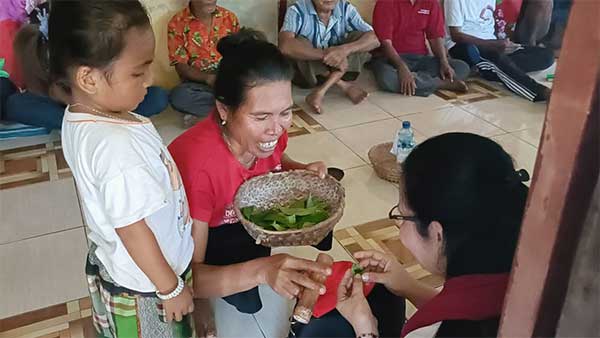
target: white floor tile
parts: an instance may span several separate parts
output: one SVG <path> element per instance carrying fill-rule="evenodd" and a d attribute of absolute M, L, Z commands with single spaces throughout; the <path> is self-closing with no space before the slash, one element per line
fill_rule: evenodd
<path fill-rule="evenodd" d="M 295 137 L 289 139 L 288 146 L 285 153 L 290 156 L 293 160 L 304 163 L 309 163 L 317 161 L 324 161 L 327 166 L 332 167 L 337 167 L 342 169 L 346 169 L 364 165 L 366 163 L 350 149 L 329 132 L 319 132 L 319 133 L 303 135 Z"/>
<path fill-rule="evenodd" d="M 504 131 L 469 113 L 457 107 L 448 107 L 430 111 L 410 116 L 411 117 L 406 119 L 410 120 L 414 129 L 428 137 L 450 132 L 465 132 L 477 134 L 485 136 L 493 136 L 506 133 Z"/>
<path fill-rule="evenodd" d="M 394 116 L 402 116 L 433 110 L 444 107 L 449 107 L 451 104 L 440 98 L 434 95 L 425 98 L 416 96 L 410 97 L 393 93 L 388 93 L 379 91 L 370 95 L 368 98 L 369 101 L 375 104 L 387 112 Z"/>
<path fill-rule="evenodd" d="M 534 103 L 518 97 L 511 96 L 492 100 L 479 102 L 461 106 L 462 108 L 486 121 L 507 131 L 510 132 L 533 128 L 539 128 L 543 123 L 547 106 L 547 103 Z"/>
<path fill-rule="evenodd" d="M 346 175 L 342 182 L 346 192 L 346 204 L 342 218 L 336 228 L 339 229 L 385 218 L 392 206 L 398 203 L 399 193 L 397 186 L 378 177 L 370 166 L 365 166 L 346 171 Z"/>
<path fill-rule="evenodd" d="M 67 178 L 55 181 L 43 182 L 5 190 L 0 190 L 0 213 L 2 220 L 2 226 L 0 226 L 0 244 L 4 244 L 33 237 L 79 227 L 83 225 L 82 215 L 80 209 L 73 178 Z"/>
<path fill-rule="evenodd" d="M 360 155 L 363 160 L 369 163 L 368 154 L 369 151 L 372 147 L 381 143 L 392 142 L 395 137 L 397 130 L 402 127 L 402 121 L 398 119 L 388 119 L 345 128 L 337 129 L 332 132 L 335 136 L 356 153 Z M 425 139 L 425 136 L 417 131 L 415 131 L 415 138 L 418 144 Z"/>
<path fill-rule="evenodd" d="M 515 162 L 515 166 L 517 170 L 522 168 L 527 170 L 532 178 L 537 154 L 536 148 L 530 144 L 510 134 L 508 134 L 499 136 L 492 138 L 504 148 L 504 150 L 510 154 Z"/>
<path fill-rule="evenodd" d="M 2 302 L 0 309 L 0 318 L 8 317 L 76 299 L 82 298 L 88 295 L 84 269 L 87 251 L 87 246 L 83 227 L 8 244 L 0 245 L 0 298 Z"/>

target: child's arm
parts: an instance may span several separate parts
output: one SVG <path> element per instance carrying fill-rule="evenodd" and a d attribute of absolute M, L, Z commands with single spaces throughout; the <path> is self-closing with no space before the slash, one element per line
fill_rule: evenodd
<path fill-rule="evenodd" d="M 166 295 L 172 292 L 178 286 L 178 277 L 168 264 L 163 255 L 154 235 L 143 219 L 139 221 L 124 227 L 117 228 L 116 231 L 123 243 L 129 254 L 137 265 L 151 281 L 156 287 L 158 291 L 161 295 Z M 186 286 L 181 294 L 171 299 L 163 302 L 168 321 L 173 319 L 180 321 L 182 316 L 193 311 L 193 303 L 192 294 Z"/>

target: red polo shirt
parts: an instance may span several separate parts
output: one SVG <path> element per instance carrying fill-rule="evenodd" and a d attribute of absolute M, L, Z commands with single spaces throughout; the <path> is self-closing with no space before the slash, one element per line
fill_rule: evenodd
<path fill-rule="evenodd" d="M 281 170 L 281 160 L 287 145 L 288 137 L 286 132 L 280 137 L 274 152 L 270 157 L 258 159 L 250 169 L 244 168 L 230 151 L 221 134 L 221 130 L 212 113 L 204 120 L 198 123 L 178 137 L 170 144 L 168 148 L 181 174 L 187 197 L 192 218 L 208 223 L 209 227 L 217 227 L 224 224 L 231 224 L 239 222 L 234 210 L 233 203 L 235 195 L 238 189 L 246 180 L 269 172 Z"/>
<path fill-rule="evenodd" d="M 378 0 L 375 7 L 373 17 L 373 24 L 374 30 L 380 41 L 391 40 L 396 51 L 400 54 L 410 54 L 427 55 L 428 51 L 425 40 L 445 37 L 445 25 L 442 10 L 438 0 L 416 0 L 414 5 L 408 0 Z"/>

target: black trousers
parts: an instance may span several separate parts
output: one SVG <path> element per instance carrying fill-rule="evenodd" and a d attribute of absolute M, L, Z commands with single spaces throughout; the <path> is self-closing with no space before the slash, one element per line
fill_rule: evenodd
<path fill-rule="evenodd" d="M 405 321 L 405 299 L 397 296 L 388 291 L 384 286 L 377 284 L 367 298 L 372 311 L 378 322 L 379 333 L 380 337 L 399 337 Z M 300 338 L 313 338 L 348 337 L 353 338 L 357 336 L 352 327 L 336 309 L 319 318 L 312 318 L 310 322 L 306 325 L 298 323 L 292 325 L 289 338 L 297 337 Z"/>
<path fill-rule="evenodd" d="M 509 54 L 500 53 L 488 50 L 481 49 L 472 44 L 457 44 L 448 51 L 452 57 L 463 60 L 471 66 L 476 66 L 483 78 L 492 81 L 501 81 L 508 89 L 521 96 L 531 101 L 541 101 L 546 100 L 547 89 L 526 74 L 528 72 L 544 70 L 550 67 L 554 62 L 554 55 L 552 50 L 538 47 L 526 47 Z"/>

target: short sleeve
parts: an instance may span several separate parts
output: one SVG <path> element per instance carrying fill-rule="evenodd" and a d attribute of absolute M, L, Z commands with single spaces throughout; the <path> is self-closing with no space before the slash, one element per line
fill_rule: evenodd
<path fill-rule="evenodd" d="M 92 174 L 99 193 L 99 207 L 104 215 L 115 228 L 126 226 L 141 220 L 154 213 L 167 204 L 167 190 L 161 182 L 160 173 L 145 159 L 142 147 L 129 137 L 126 133 L 114 132 L 110 138 L 105 138 L 93 147 L 94 151 L 88 155 L 88 161 L 93 169 Z"/>
<path fill-rule="evenodd" d="M 300 34 L 300 29 L 302 26 L 303 19 L 301 13 L 299 12 L 298 5 L 292 5 L 287 9 L 283 24 L 280 32 L 291 32 L 296 34 Z"/>
<path fill-rule="evenodd" d="M 395 8 L 394 1 L 386 0 L 378 0 L 376 3 L 373 14 L 373 27 L 376 34 L 380 41 L 388 40 L 392 40 L 395 26 L 394 24 L 397 20 L 397 12 Z"/>
<path fill-rule="evenodd" d="M 215 206 L 215 195 L 213 185 L 210 177 L 207 172 L 199 169 L 187 184 L 184 178 L 184 184 L 185 186 L 192 218 L 204 222 L 209 223 L 214 212 Z"/>
<path fill-rule="evenodd" d="M 232 12 L 230 12 L 231 20 L 231 31 L 232 33 L 236 33 L 239 32 L 240 28 L 240 24 L 239 20 L 236 15 Z"/>
<path fill-rule="evenodd" d="M 345 6 L 347 6 L 346 11 L 346 15 L 348 27 L 350 27 L 350 31 L 369 32 L 374 30 L 368 23 L 366 23 L 363 19 L 358 11 L 355 6 L 346 1 Z"/>
<path fill-rule="evenodd" d="M 462 12 L 461 3 L 459 0 L 445 0 L 444 4 L 444 8 L 446 23 L 449 27 L 462 27 L 464 24 L 464 16 Z"/>
<path fill-rule="evenodd" d="M 169 61 L 171 65 L 175 65 L 179 63 L 187 64 L 189 58 L 189 54 L 185 46 L 185 37 L 183 32 L 183 28 L 180 16 L 176 15 L 169 21 L 167 29 L 168 39 L 167 41 Z"/>
<path fill-rule="evenodd" d="M 431 39 L 442 38 L 445 36 L 445 26 L 444 19 L 440 4 L 436 1 L 431 1 L 432 5 L 428 24 L 425 31 L 427 39 Z"/>

